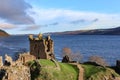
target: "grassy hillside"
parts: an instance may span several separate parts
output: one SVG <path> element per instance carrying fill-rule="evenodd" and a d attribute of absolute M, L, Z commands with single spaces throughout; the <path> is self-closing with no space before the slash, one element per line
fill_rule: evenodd
<path fill-rule="evenodd" d="M 31 66 L 34 70 L 32 71 L 31 76 L 32 76 L 32 80 L 38 79 L 37 80 L 77 80 L 77 77 L 78 77 L 78 70 L 76 66 L 70 64 L 67 64 L 67 63 L 60 63 L 58 61 L 59 67 L 56 67 L 56 65 L 52 61 L 49 61 L 49 60 L 43 60 L 43 59 L 41 59 L 38 61 L 40 65 L 42 67 L 40 68 L 40 72 L 37 73 L 37 72 L 35 72 L 35 70 L 37 71 L 39 71 L 39 69 L 38 70 L 36 70 L 37 69 L 37 67 L 34 61 L 29 62 L 29 66 Z"/>
<path fill-rule="evenodd" d="M 109 78 L 109 80 L 114 80 L 111 78 L 115 78 L 120 76 L 113 70 L 109 68 L 105 67 L 98 66 L 87 64 L 83 64 L 84 70 L 85 68 L 85 74 L 84 72 L 85 75 L 84 76 L 85 80 L 105 80 L 105 78 Z"/>
<path fill-rule="evenodd" d="M 57 65 L 53 62 L 49 60 L 39 59 L 41 60 L 33 61 L 29 62 L 28 64 L 31 69 L 31 76 L 32 80 L 78 80 L 78 77 L 79 71 L 75 65 L 70 64 L 66 63 L 62 63 L 58 62 L 56 63 L 60 66 L 55 66 Z M 89 64 L 82 64 L 82 66 L 84 69 L 84 80 L 107 80 L 105 79 L 109 80 L 113 80 L 117 78 L 115 77 L 119 77 L 119 76 L 114 70 L 107 67 L 95 66 L 97 65 Z M 120 78 L 118 79 L 116 80 L 120 80 Z"/>

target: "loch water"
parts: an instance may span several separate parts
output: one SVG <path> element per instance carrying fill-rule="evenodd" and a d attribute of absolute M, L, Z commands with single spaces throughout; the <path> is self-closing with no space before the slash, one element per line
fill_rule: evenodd
<path fill-rule="evenodd" d="M 114 65 L 116 64 L 116 60 L 120 60 L 120 36 L 118 35 L 55 35 L 50 37 L 54 40 L 54 49 L 55 55 L 58 61 L 59 59 L 59 62 L 62 58 L 62 48 L 67 47 L 71 48 L 72 52 L 74 53 L 79 52 L 83 57 L 82 61 L 87 61 L 89 57 L 95 55 L 103 57 L 110 65 Z M 7 54 L 13 57 L 14 59 L 17 53 L 18 55 L 18 52 L 24 51 L 26 51 L 24 52 L 29 51 L 29 43 L 28 36 L 26 35 L 12 35 L 14 36 L 4 37 L 0 37 L 0 56 L 3 56 L 3 58 L 5 54 Z"/>

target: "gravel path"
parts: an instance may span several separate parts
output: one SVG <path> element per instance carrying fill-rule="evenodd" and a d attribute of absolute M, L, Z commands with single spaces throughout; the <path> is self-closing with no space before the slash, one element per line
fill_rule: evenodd
<path fill-rule="evenodd" d="M 76 65 L 79 70 L 78 80 L 84 80 L 84 70 L 81 65 L 81 64 L 76 63 L 72 63 L 70 64 Z"/>
<path fill-rule="evenodd" d="M 79 69 L 79 76 L 78 80 L 84 80 L 84 70 L 80 64 L 77 64 L 77 66 Z"/>

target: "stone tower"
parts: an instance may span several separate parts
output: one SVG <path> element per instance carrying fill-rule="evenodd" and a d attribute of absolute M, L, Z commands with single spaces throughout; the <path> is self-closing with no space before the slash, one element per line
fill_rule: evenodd
<path fill-rule="evenodd" d="M 30 47 L 30 54 L 35 56 L 37 60 L 38 59 L 48 59 L 55 58 L 54 55 L 54 45 L 53 47 L 54 43 L 53 41 L 50 37 L 50 36 L 45 37 L 47 38 L 43 38 L 42 34 L 39 34 L 37 38 L 34 38 L 33 35 L 29 35 Z"/>

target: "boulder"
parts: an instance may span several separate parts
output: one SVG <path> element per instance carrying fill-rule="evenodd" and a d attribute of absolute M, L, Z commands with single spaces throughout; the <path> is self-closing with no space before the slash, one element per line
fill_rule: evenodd
<path fill-rule="evenodd" d="M 62 62 L 66 63 L 70 62 L 70 58 L 66 55 L 65 55 L 62 60 Z"/>

